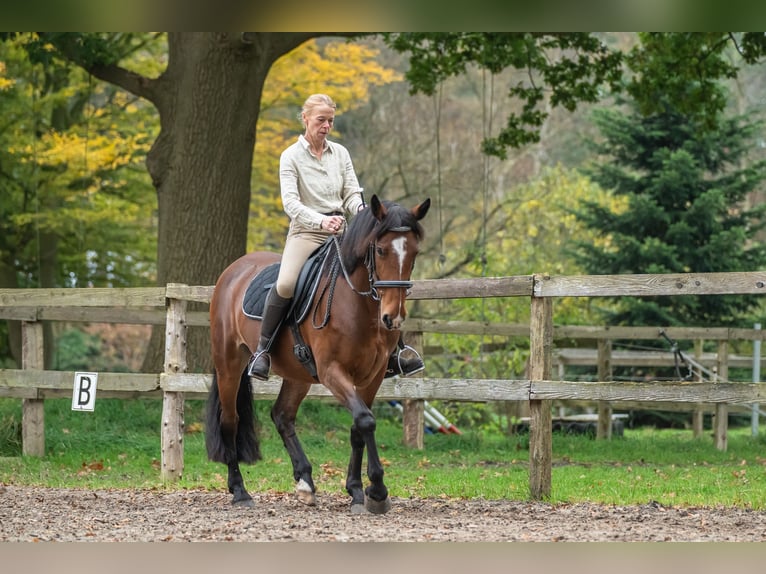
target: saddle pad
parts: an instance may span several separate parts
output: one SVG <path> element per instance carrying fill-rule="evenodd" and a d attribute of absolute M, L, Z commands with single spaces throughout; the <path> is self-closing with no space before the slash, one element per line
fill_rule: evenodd
<path fill-rule="evenodd" d="M 299 324 L 304 320 L 311 305 L 323 264 L 332 246 L 332 240 L 328 239 L 325 243 L 316 249 L 310 256 L 300 272 L 295 289 L 295 293 L 291 304 L 285 316 Z M 274 263 L 261 271 L 251 282 L 246 291 L 243 301 L 243 312 L 247 317 L 262 320 L 266 297 L 271 287 L 276 281 L 279 273 L 280 263 Z"/>
<path fill-rule="evenodd" d="M 280 263 L 274 263 L 261 271 L 251 282 L 246 291 L 243 301 L 242 309 L 244 314 L 249 317 L 256 319 L 262 319 L 265 302 L 265 300 L 270 288 L 276 280 L 280 269 Z"/>

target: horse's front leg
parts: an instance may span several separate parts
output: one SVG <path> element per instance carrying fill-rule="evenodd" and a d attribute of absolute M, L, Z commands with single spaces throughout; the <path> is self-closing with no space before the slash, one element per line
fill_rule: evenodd
<path fill-rule="evenodd" d="M 383 482 L 384 470 L 378 452 L 375 436 L 376 424 L 375 418 L 370 409 L 364 402 L 357 400 L 352 407 L 353 424 L 351 431 L 351 442 L 352 450 L 347 481 L 347 489 L 352 497 L 352 512 L 357 508 L 361 497 L 361 465 L 364 446 L 367 450 L 367 474 L 370 484 L 365 490 L 364 505 L 369 512 L 376 514 L 384 514 L 391 508 L 391 504 L 387 488 Z"/>
<path fill-rule="evenodd" d="M 310 385 L 284 379 L 279 395 L 271 411 L 271 417 L 280 435 L 291 460 L 294 478 L 296 482 L 295 490 L 299 500 L 305 504 L 312 506 L 316 504 L 315 487 L 312 477 L 312 466 L 305 454 L 295 430 L 295 420 L 299 406 L 308 393 Z"/>

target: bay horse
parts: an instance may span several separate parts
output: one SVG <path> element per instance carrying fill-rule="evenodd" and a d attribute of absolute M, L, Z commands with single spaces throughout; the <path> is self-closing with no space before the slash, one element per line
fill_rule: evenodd
<path fill-rule="evenodd" d="M 350 434 L 351 451 L 345 486 L 351 498 L 351 513 L 386 513 L 391 505 L 375 438 L 376 423 L 371 407 L 386 372 L 388 361 L 400 338 L 400 328 L 407 314 L 405 305 L 415 261 L 424 232 L 420 222 L 429 210 L 430 198 L 410 209 L 389 201 L 381 201 L 375 194 L 366 207 L 353 216 L 341 238 L 331 237 L 332 263 L 323 267 L 312 295 L 310 315 L 324 317 L 318 326 L 314 318 L 301 322 L 297 331 L 313 355 L 316 377 L 296 358 L 294 332 L 284 323 L 270 345 L 272 372 L 282 377 L 281 387 L 270 416 L 291 459 L 298 500 L 311 506 L 316 504 L 312 467 L 295 432 L 296 412 L 313 384 L 323 384 L 352 415 Z M 233 505 L 253 506 L 253 500 L 244 485 L 239 462 L 255 462 L 261 457 L 252 404 L 253 397 L 246 366 L 259 341 L 261 321 L 245 316 L 241 305 L 250 281 L 282 258 L 278 253 L 251 252 L 233 262 L 219 275 L 210 304 L 210 327 L 214 374 L 207 405 L 206 445 L 209 459 L 226 464 Z M 367 451 L 367 475 L 370 484 L 363 490 L 361 471 L 365 447 Z"/>

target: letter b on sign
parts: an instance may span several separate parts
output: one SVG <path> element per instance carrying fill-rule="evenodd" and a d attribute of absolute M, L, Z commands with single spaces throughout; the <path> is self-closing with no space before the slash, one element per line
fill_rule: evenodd
<path fill-rule="evenodd" d="M 96 390 L 98 373 L 76 372 L 74 380 L 74 386 L 72 402 L 72 410 L 83 411 L 94 411 Z"/>

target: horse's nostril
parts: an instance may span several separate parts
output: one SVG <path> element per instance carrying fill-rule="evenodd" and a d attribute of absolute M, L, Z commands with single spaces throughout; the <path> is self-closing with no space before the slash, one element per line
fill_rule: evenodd
<path fill-rule="evenodd" d="M 387 314 L 382 317 L 383 324 L 384 323 L 386 327 L 386 328 L 391 329 L 393 325 L 393 322 L 388 314 Z"/>

